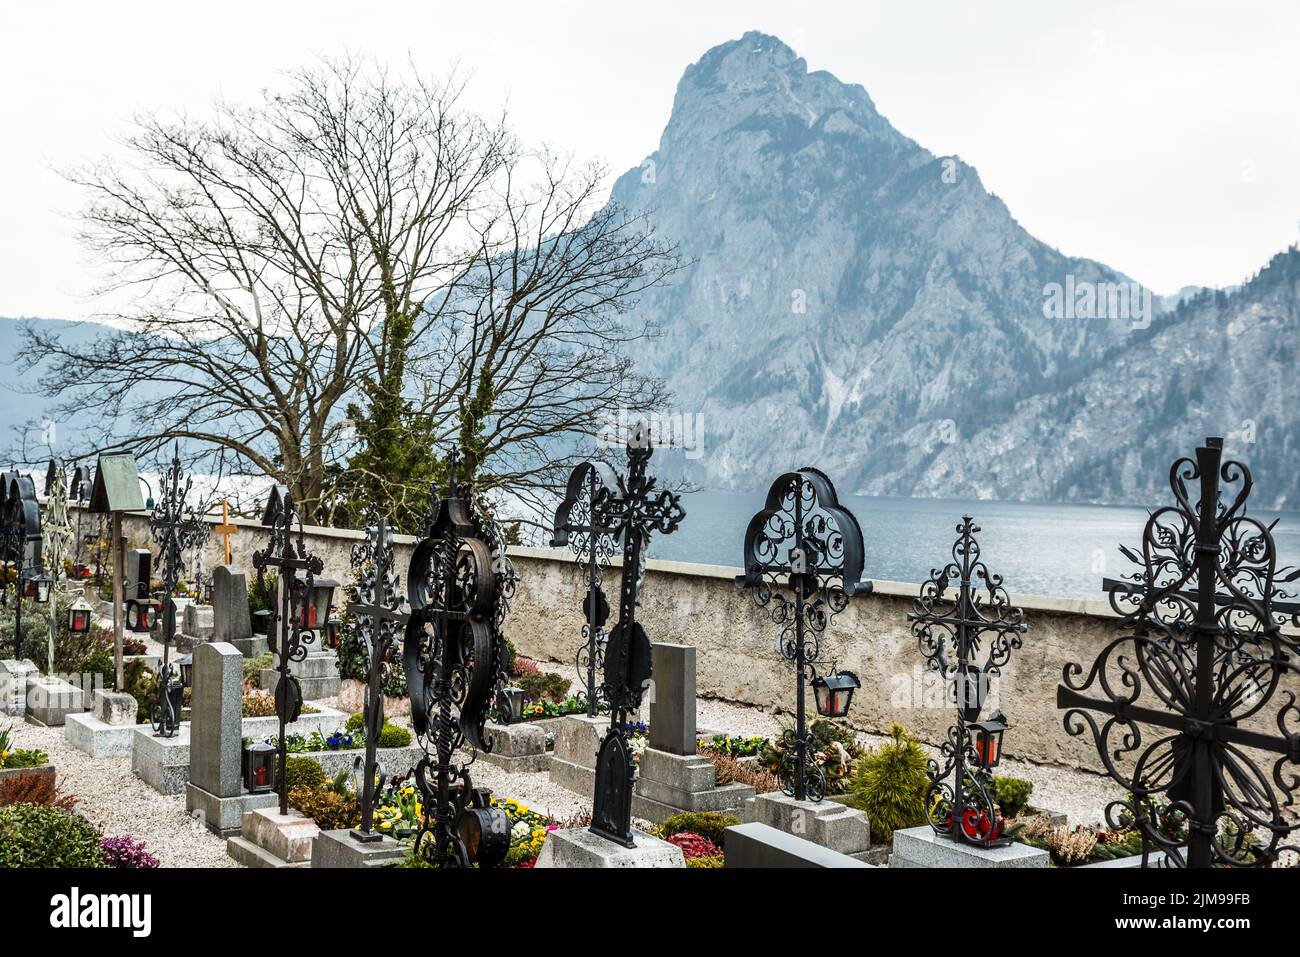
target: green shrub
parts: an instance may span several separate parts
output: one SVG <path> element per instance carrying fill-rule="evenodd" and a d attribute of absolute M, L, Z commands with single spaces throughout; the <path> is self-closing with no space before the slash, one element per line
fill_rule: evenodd
<path fill-rule="evenodd" d="M 1019 815 L 1029 807 L 1029 803 L 1033 788 L 1032 782 L 1011 776 L 995 776 L 994 783 L 997 802 L 1004 816 L 1009 818 Z"/>
<path fill-rule="evenodd" d="M 311 758 L 289 757 L 286 762 L 285 768 L 286 784 L 289 791 L 302 790 L 319 790 L 325 788 L 329 780 L 323 768 Z"/>
<path fill-rule="evenodd" d="M 720 854 L 716 855 L 700 856 L 688 859 L 684 862 L 687 868 L 704 868 L 709 869 L 725 867 L 725 856 Z"/>
<path fill-rule="evenodd" d="M 926 823 L 924 797 L 929 782 L 926 773 L 927 758 L 920 745 L 910 737 L 902 726 L 894 723 L 889 732 L 891 741 L 869 752 L 859 762 L 850 783 L 854 798 L 853 805 L 865 811 L 870 819 L 873 841 L 881 843 L 890 841 L 895 830 Z"/>
<path fill-rule="evenodd" d="M 100 836 L 94 827 L 78 814 L 50 805 L 21 803 L 0 807 L 0 868 L 100 868 L 105 866 L 99 844 Z"/>
<path fill-rule="evenodd" d="M 564 700 L 572 684 L 571 680 L 555 673 L 539 671 L 534 673 L 522 674 L 516 677 L 517 686 L 522 689 L 526 697 L 534 701 L 547 700 L 558 702 Z"/>
<path fill-rule="evenodd" d="M 387 748 L 405 747 L 411 744 L 412 737 L 409 731 L 386 720 L 381 731 L 377 745 L 378 747 Z M 364 730 L 364 712 L 358 712 L 349 717 L 345 725 L 345 730 L 352 733 Z"/>
<path fill-rule="evenodd" d="M 361 819 L 361 811 L 359 803 L 353 796 L 333 790 L 300 789 L 289 792 L 289 804 L 312 819 L 321 830 L 332 830 L 359 826 Z"/>
<path fill-rule="evenodd" d="M 705 838 L 720 847 L 724 847 L 724 832 L 727 827 L 739 825 L 741 821 L 736 817 L 716 812 L 685 812 L 669 817 L 658 826 L 658 836 L 665 839 L 680 833 L 693 833 Z"/>

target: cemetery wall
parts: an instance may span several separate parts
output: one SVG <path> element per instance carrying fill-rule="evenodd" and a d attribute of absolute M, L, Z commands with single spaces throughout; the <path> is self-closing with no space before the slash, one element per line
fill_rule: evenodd
<path fill-rule="evenodd" d="M 652 639 L 696 646 L 699 695 L 770 709 L 793 707 L 793 669 L 776 653 L 776 625 L 733 582 L 740 568 L 650 560 L 640 615 Z M 1119 636 L 1115 615 L 1104 602 L 1011 594 L 1011 599 L 1025 610 L 1029 631 L 994 688 L 987 711 L 1002 705 L 1012 726 L 1006 737 L 1007 754 L 1037 762 L 1102 770 L 1091 736 L 1071 737 L 1064 732 L 1055 692 L 1067 662 L 1089 667 L 1104 646 Z M 858 675 L 864 685 L 854 696 L 849 722 L 863 731 L 883 732 L 896 720 L 922 740 L 937 745 L 953 719 L 935 675 L 927 674 L 906 620 L 918 584 L 876 581 L 871 596 L 853 600 L 828 630 L 822 653 Z M 523 655 L 573 666 L 582 623 L 581 602 L 586 579 L 566 550 L 514 547 L 509 552 L 520 579 L 505 631 Z M 326 575 L 344 583 L 351 581 L 350 552 L 363 532 L 307 527 L 307 549 L 323 559 Z M 251 553 L 265 545 L 266 533 L 255 520 L 233 519 L 241 531 L 232 539 L 233 565 L 253 576 Z M 147 542 L 147 517 L 142 513 L 125 516 L 124 533 L 130 542 Z M 412 539 L 397 536 L 397 567 L 404 576 Z M 203 558 L 207 570 L 221 561 L 221 539 L 214 536 Z M 1265 714 L 1275 716 L 1284 699 L 1280 691 Z M 1251 725 L 1276 734 L 1269 717 Z M 612 575 L 606 590 L 612 601 L 618 589 Z M 1285 684 L 1300 693 L 1300 682 Z"/>

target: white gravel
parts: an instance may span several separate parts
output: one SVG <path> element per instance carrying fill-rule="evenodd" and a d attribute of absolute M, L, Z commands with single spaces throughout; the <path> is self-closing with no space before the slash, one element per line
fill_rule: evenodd
<path fill-rule="evenodd" d="M 62 728 L 43 728 L 16 722 L 11 729 L 16 747 L 45 750 L 56 768 L 58 788 L 79 798 L 77 810 L 107 836 L 128 835 L 145 843 L 148 851 L 158 857 L 162 867 L 234 867 L 239 865 L 226 854 L 226 841 L 212 834 L 186 814 L 184 794 L 163 796 L 133 774 L 130 757 L 94 758 L 65 742 Z"/>

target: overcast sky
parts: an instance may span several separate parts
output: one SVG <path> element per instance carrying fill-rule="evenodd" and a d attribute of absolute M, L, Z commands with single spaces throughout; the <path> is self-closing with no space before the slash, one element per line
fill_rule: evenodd
<path fill-rule="evenodd" d="M 957 154 L 973 165 L 1028 230 L 1067 253 L 1097 258 L 1164 293 L 1188 284 L 1221 285 L 1239 282 L 1300 236 L 1300 3 L 900 2 L 581 2 L 359 2 L 63 3 L 0 1 L 0 314 L 79 318 L 93 313 L 85 257 L 74 237 L 79 196 L 54 171 L 106 153 L 136 110 L 179 109 L 199 116 L 217 95 L 244 102 L 278 80 L 278 72 L 324 54 L 358 52 L 442 74 L 454 62 L 473 74 L 472 101 L 485 109 L 508 103 L 515 127 L 527 140 L 606 160 L 616 172 L 633 166 L 656 147 L 681 72 L 710 47 L 753 28 L 778 35 L 817 69 L 865 86 L 880 110 L 897 128 L 937 154 Z"/>

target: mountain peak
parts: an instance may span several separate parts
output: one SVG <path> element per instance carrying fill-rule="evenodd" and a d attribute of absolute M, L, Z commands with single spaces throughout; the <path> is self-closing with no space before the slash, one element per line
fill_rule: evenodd
<path fill-rule="evenodd" d="M 698 110 L 702 102 L 714 104 L 726 99 L 733 106 L 744 103 L 752 106 L 761 100 L 764 112 L 770 112 L 776 103 L 791 112 L 803 115 L 809 125 L 833 110 L 844 110 L 857 122 L 873 126 L 888 125 L 877 113 L 864 87 L 844 83 L 826 71 L 809 72 L 805 60 L 779 38 L 757 31 L 749 31 L 739 38 L 714 46 L 686 70 L 678 86 L 673 110 L 674 114 Z"/>

